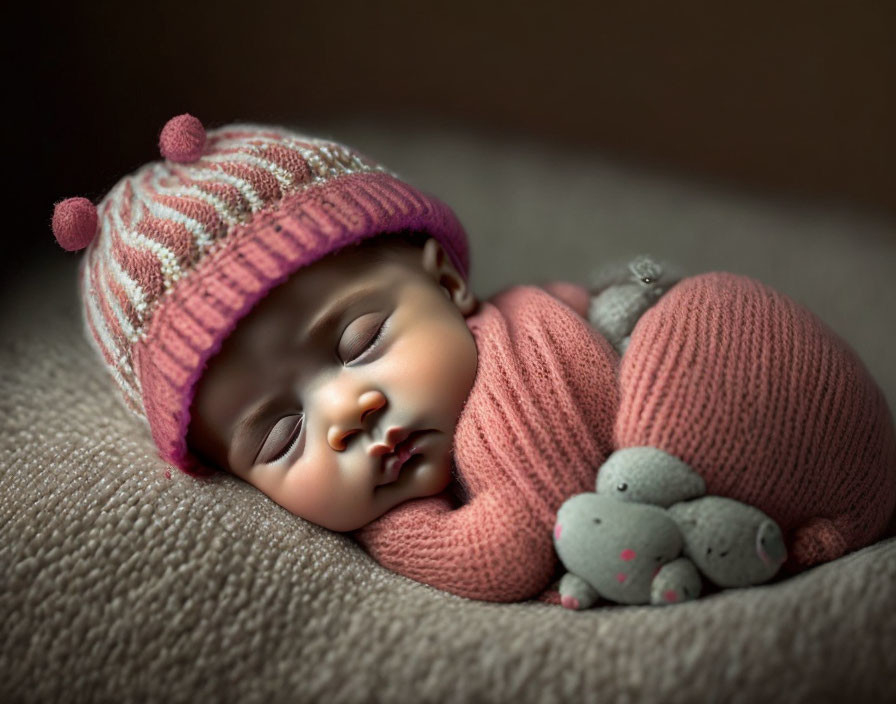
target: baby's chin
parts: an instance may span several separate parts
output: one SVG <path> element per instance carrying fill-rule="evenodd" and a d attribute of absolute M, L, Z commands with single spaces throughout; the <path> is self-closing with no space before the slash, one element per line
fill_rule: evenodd
<path fill-rule="evenodd" d="M 405 501 L 430 496 L 444 490 L 451 482 L 451 461 L 447 457 L 437 462 L 423 462 L 418 465 L 404 468 L 396 481 L 379 488 L 384 491 L 392 494 L 400 501 Z"/>
<path fill-rule="evenodd" d="M 453 476 L 450 457 L 446 456 L 438 463 L 422 462 L 418 464 L 410 464 L 403 468 L 397 480 L 388 484 L 383 484 L 375 487 L 373 495 L 363 506 L 356 504 L 354 510 L 346 509 L 340 516 L 329 514 L 324 517 L 303 517 L 325 528 L 338 532 L 349 532 L 360 529 L 377 520 L 399 505 L 410 500 L 435 495 L 445 490 L 451 483 Z"/>
<path fill-rule="evenodd" d="M 382 502 L 382 508 L 377 517 L 381 516 L 399 504 L 412 499 L 435 495 L 446 489 L 452 481 L 453 475 L 450 457 L 446 456 L 438 462 L 431 462 L 425 461 L 418 465 L 404 468 L 396 481 L 391 483 L 379 486 L 375 490 L 377 500 Z"/>
<path fill-rule="evenodd" d="M 429 496 L 437 494 L 445 490 L 451 482 L 453 477 L 451 465 L 448 462 L 446 465 L 437 468 L 421 469 L 412 477 L 413 487 L 415 491 L 414 498 Z"/>

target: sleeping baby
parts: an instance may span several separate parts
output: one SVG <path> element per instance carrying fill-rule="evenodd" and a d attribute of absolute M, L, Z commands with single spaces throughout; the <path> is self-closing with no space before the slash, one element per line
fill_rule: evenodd
<path fill-rule="evenodd" d="M 559 571 L 551 536 L 559 506 L 573 494 L 591 491 L 603 462 L 617 449 L 648 446 L 688 465 L 705 480 L 706 492 L 751 504 L 776 521 L 785 536 L 790 573 L 841 556 L 881 537 L 896 503 L 896 436 L 884 397 L 852 349 L 807 310 L 756 280 L 722 271 L 683 278 L 633 316 L 618 340 L 588 322 L 592 291 L 574 284 L 519 285 L 480 302 L 470 289 L 467 236 L 449 207 L 347 146 L 274 127 L 231 125 L 208 131 L 190 114 L 168 121 L 159 138 L 162 157 L 120 180 L 97 206 L 81 197 L 57 203 L 52 228 L 59 244 L 70 251 L 85 249 L 78 276 L 86 335 L 113 377 L 125 406 L 147 424 L 161 458 L 203 481 L 223 471 L 236 475 L 297 516 L 334 531 L 349 532 L 380 564 L 414 579 L 467 598 L 514 602 L 546 594 Z"/>

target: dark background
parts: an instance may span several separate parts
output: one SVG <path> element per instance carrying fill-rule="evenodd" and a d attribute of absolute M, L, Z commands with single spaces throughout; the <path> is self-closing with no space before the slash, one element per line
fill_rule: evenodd
<path fill-rule="evenodd" d="M 28 257 L 59 250 L 48 227 L 54 201 L 79 194 L 98 201 L 121 175 L 158 156 L 157 136 L 166 119 L 190 111 L 210 127 L 232 121 L 320 124 L 346 115 L 412 118 L 596 149 L 612 157 L 738 187 L 836 203 L 848 208 L 896 213 L 896 4 L 889 0 L 838 2 L 555 2 L 540 4 L 457 1 L 233 2 L 200 3 L 161 1 L 129 4 L 117 0 L 32 8 L 5 46 L 10 87 L 23 96 L 8 111 L 20 124 L 9 132 L 12 158 L 23 160 L 31 177 L 17 180 L 14 234 L 4 242 L 4 266 L 16 272 Z"/>

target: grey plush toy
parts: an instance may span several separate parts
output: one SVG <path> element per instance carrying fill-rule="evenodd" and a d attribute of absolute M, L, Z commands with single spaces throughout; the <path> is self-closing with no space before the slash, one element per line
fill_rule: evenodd
<path fill-rule="evenodd" d="M 639 255 L 622 267 L 614 264 L 594 275 L 589 290 L 591 294 L 588 313 L 589 321 L 614 347 L 621 356 L 627 347 L 632 330 L 640 317 L 648 309 L 681 278 L 681 274 L 667 264 L 658 262 L 647 255 Z"/>
<path fill-rule="evenodd" d="M 554 531 L 554 545 L 567 572 L 560 581 L 561 604 L 570 609 L 586 609 L 600 597 L 623 604 L 668 604 L 698 598 L 702 588 L 701 574 L 720 587 L 736 587 L 758 584 L 772 578 L 786 558 L 784 539 L 777 524 L 757 508 L 723 497 L 705 495 L 705 481 L 680 459 L 653 447 L 636 447 L 615 451 L 599 469 L 595 491 L 574 495 L 560 506 Z"/>

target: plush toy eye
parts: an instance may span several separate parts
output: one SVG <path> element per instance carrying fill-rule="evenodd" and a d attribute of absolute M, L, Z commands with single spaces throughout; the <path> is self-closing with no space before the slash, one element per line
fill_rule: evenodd
<path fill-rule="evenodd" d="M 597 524 L 601 524 L 601 519 L 595 517 L 593 520 L 594 523 Z"/>
<path fill-rule="evenodd" d="M 655 558 L 657 562 L 659 562 L 663 560 L 662 556 L 658 556 Z"/>
<path fill-rule="evenodd" d="M 617 485 L 617 490 L 621 492 L 626 491 L 627 489 L 627 483 L 623 482 Z"/>
<path fill-rule="evenodd" d="M 720 558 L 721 557 L 725 557 L 728 553 L 731 550 L 727 550 L 724 552 L 719 553 Z"/>
<path fill-rule="evenodd" d="M 641 278 L 641 281 L 645 284 L 649 284 L 655 281 L 655 279 L 650 277 L 651 276 L 645 276 Z"/>
<path fill-rule="evenodd" d="M 706 553 L 706 555 L 710 555 L 712 553 L 712 549 L 711 548 L 707 548 Z"/>

